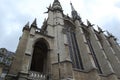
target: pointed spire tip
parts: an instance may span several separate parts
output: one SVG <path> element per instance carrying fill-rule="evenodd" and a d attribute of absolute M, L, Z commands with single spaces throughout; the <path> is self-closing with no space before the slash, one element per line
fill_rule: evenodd
<path fill-rule="evenodd" d="M 70 3 L 72 11 L 76 11 L 75 10 L 73 6 L 71 0 Z"/>
<path fill-rule="evenodd" d="M 29 26 L 29 20 L 26 25 L 27 26 Z"/>
<path fill-rule="evenodd" d="M 36 17 L 31 25 L 33 26 L 37 26 L 37 20 Z"/>
<path fill-rule="evenodd" d="M 36 18 L 35 18 L 32 24 L 36 24 Z"/>
<path fill-rule="evenodd" d="M 25 27 L 29 27 L 29 20 L 25 25 Z"/>

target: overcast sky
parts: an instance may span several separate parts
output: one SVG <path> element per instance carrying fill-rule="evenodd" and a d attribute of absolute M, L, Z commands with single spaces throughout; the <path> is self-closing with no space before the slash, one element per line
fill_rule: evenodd
<path fill-rule="evenodd" d="M 54 0 L 0 0 L 0 48 L 3 47 L 7 48 L 9 50 L 14 52 L 16 49 L 18 44 L 19 38 L 22 34 L 22 29 L 24 26 L 28 21 L 29 21 L 31 24 L 35 17 L 36 19 L 37 17 L 37 23 L 40 28 L 42 24 L 45 17 L 48 15 L 43 13 L 47 11 L 46 7 L 48 7 L 50 3 L 52 4 Z M 86 23 L 86 19 L 87 19 L 92 23 L 100 26 L 103 30 L 107 30 L 110 32 L 119 39 L 120 39 L 120 0 L 58 0 L 61 2 L 62 7 L 64 11 L 64 14 L 69 14 L 71 17 L 71 12 L 70 1 L 73 3 L 75 9 L 77 10 L 81 17 L 84 22 Z M 96 26 L 95 27 L 96 29 Z"/>

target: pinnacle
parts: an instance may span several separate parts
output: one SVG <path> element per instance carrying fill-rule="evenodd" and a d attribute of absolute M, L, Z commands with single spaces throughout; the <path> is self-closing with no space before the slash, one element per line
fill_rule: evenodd
<path fill-rule="evenodd" d="M 52 8 L 50 3 L 49 8 L 51 9 Z"/>
<path fill-rule="evenodd" d="M 35 27 L 37 27 L 37 22 L 36 17 L 31 25 Z"/>
<path fill-rule="evenodd" d="M 75 10 L 71 2 L 70 3 L 72 11 L 76 11 Z"/>
<path fill-rule="evenodd" d="M 28 21 L 24 27 L 23 28 L 23 32 L 25 30 L 29 30 L 29 23 Z"/>
<path fill-rule="evenodd" d="M 27 22 L 27 25 L 26 23 L 25 27 L 29 27 L 29 22 Z"/>
<path fill-rule="evenodd" d="M 36 24 L 36 17 L 35 19 L 32 24 Z"/>
<path fill-rule="evenodd" d="M 72 11 L 71 13 L 74 20 L 77 19 L 81 20 L 81 19 L 77 12 L 74 8 L 71 2 L 70 3 Z"/>
<path fill-rule="evenodd" d="M 105 32 L 100 28 L 97 24 L 98 30 L 100 32 Z"/>

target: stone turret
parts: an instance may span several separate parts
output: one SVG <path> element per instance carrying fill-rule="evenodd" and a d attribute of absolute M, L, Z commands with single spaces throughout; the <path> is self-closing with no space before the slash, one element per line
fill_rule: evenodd
<path fill-rule="evenodd" d="M 74 8 L 72 4 L 73 3 L 70 3 L 72 11 L 71 13 L 72 15 L 73 20 L 77 20 L 76 19 L 80 21 L 81 23 L 81 18 L 78 14 L 76 10 Z"/>
<path fill-rule="evenodd" d="M 30 35 L 33 35 L 34 37 L 35 33 L 35 32 L 37 28 L 37 22 L 36 17 L 30 27 Z"/>

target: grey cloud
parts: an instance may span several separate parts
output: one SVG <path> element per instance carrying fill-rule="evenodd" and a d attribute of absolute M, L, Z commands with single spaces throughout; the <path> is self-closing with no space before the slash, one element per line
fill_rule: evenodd
<path fill-rule="evenodd" d="M 18 40 L 21 34 L 22 28 L 24 25 L 26 21 L 26 19 L 30 20 L 27 18 L 29 18 L 28 16 L 24 14 L 23 16 L 19 11 L 19 9 L 18 11 L 15 5 L 15 2 L 12 2 L 8 0 L 3 0 L 5 1 L 0 1 L 0 6 L 1 4 L 0 9 L 0 19 L 1 17 L 0 22 L 0 34 L 1 32 L 0 36 L 1 40 L 0 38 L 0 47 L 4 47 L 12 51 L 15 51 L 15 49 L 17 46 Z"/>
<path fill-rule="evenodd" d="M 3 40 L 0 46 L 0 47 L 4 47 L 11 51 L 14 51 L 15 53 L 15 49 L 16 50 L 19 39 L 18 35 L 19 37 L 20 35 L 19 34 L 21 33 L 18 32 L 13 32 L 15 33 L 9 36 L 5 36 L 8 38 L 3 38 Z"/>
<path fill-rule="evenodd" d="M 26 8 L 26 6 L 31 6 L 31 4 L 33 3 L 31 3 L 27 4 L 27 1 L 29 2 L 30 0 L 0 0 L 0 19 L 1 17 L 0 22 L 0 47 L 4 47 L 12 51 L 16 51 L 15 50 L 17 47 L 17 43 L 18 45 L 19 38 L 22 34 L 22 30 L 23 26 L 28 22 L 26 21 L 30 21 L 31 24 L 34 18 L 35 17 L 30 15 L 32 14 L 34 15 L 34 13 L 32 10 L 31 13 L 27 12 L 26 13 L 22 11 L 22 8 L 20 11 L 18 7 L 23 6 L 23 8 Z M 114 16 L 113 17 L 109 17 L 109 19 L 107 18 L 103 19 L 100 23 L 104 26 L 105 26 L 105 29 L 111 32 L 115 35 L 120 39 L 119 33 L 120 29 L 119 27 L 120 23 L 117 17 L 113 18 Z M 48 0 L 44 1 L 34 0 L 40 3 L 38 4 L 37 4 L 38 9 L 34 9 L 38 11 L 38 14 L 40 11 L 40 14 L 34 16 L 37 16 L 37 18 L 39 18 L 38 24 L 42 24 L 43 19 L 44 21 L 43 12 L 47 11 L 46 7 L 48 7 L 50 3 L 51 3 L 55 0 L 46 1 Z M 91 5 L 97 4 L 96 3 L 97 0 L 96 1 L 94 0 L 82 0 L 84 1 L 85 9 L 87 8 L 87 10 L 86 11 L 92 14 L 91 9 L 90 10 Z M 70 12 L 69 11 L 64 9 L 67 8 L 63 5 L 64 6 L 63 8 L 66 12 Z M 7 33 L 9 29 L 10 27 L 11 32 L 9 34 Z M 32 4 L 33 8 L 35 4 L 36 6 L 36 3 L 35 2 L 33 6 Z M 22 5 L 22 3 L 26 4 L 27 5 Z M 117 3 L 117 6 L 119 6 L 119 3 Z M 61 4 L 63 4 L 62 1 Z M 119 29 L 115 29 L 118 28 L 119 28 Z"/>

